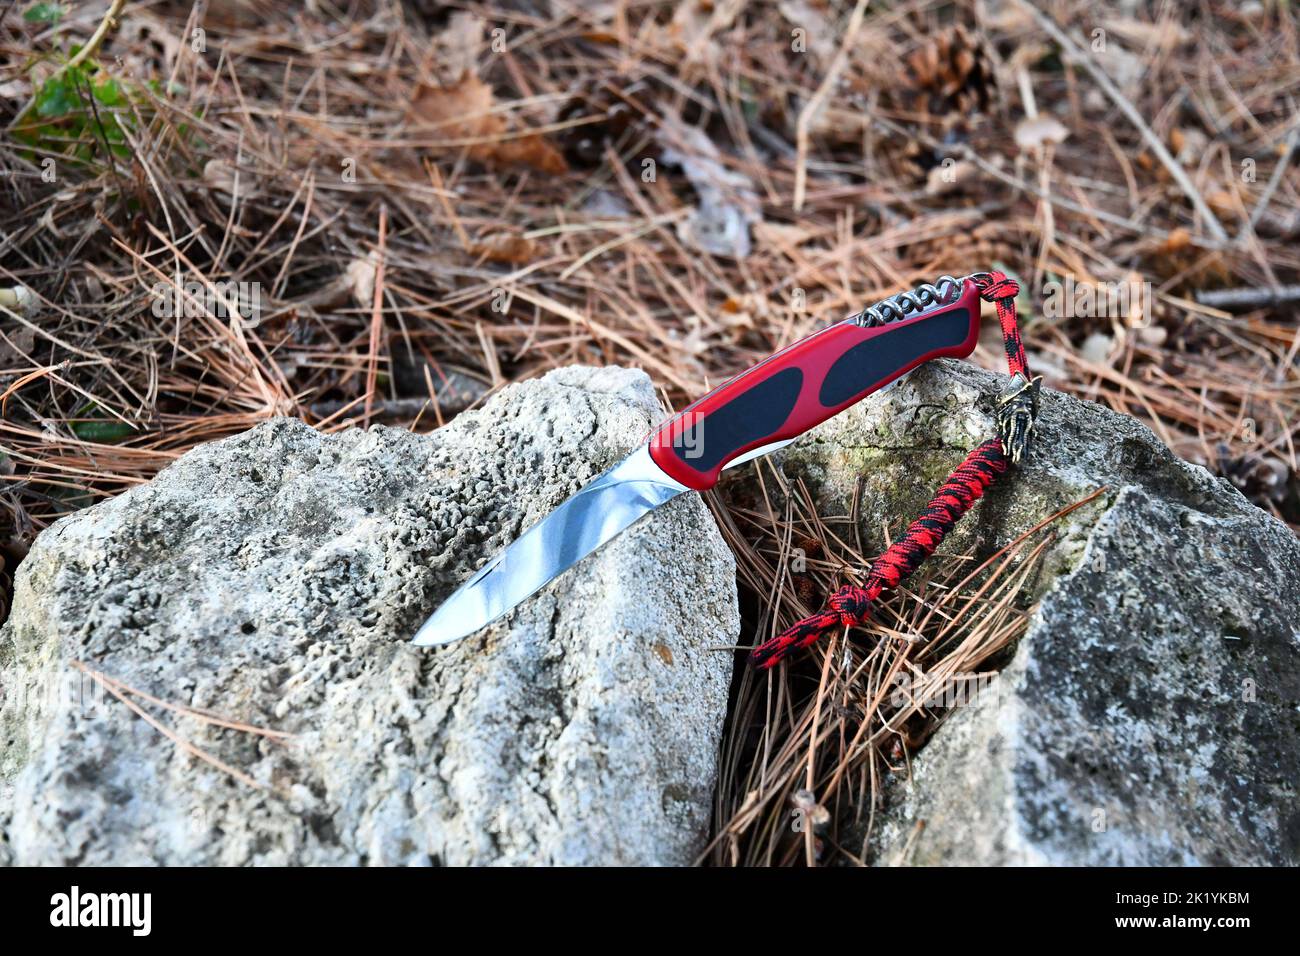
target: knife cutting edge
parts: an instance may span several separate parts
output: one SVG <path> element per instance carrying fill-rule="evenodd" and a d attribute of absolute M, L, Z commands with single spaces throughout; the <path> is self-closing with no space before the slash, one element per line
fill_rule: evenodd
<path fill-rule="evenodd" d="M 594 479 L 487 562 L 446 600 L 417 631 L 412 643 L 423 646 L 448 644 L 470 635 L 505 614 L 650 511 L 682 494 L 714 487 L 722 470 L 770 453 L 934 357 L 966 357 L 975 349 L 980 325 L 979 290 L 972 276 L 958 279 L 947 276 L 896 295 L 790 345 L 719 386 L 664 423 L 624 459 Z"/>

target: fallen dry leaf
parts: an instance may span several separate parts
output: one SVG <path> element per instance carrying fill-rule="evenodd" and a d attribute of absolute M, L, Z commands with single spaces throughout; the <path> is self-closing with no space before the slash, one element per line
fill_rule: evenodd
<path fill-rule="evenodd" d="M 468 248 L 471 253 L 493 262 L 511 264 L 522 264 L 532 261 L 536 252 L 536 242 L 514 230 L 497 229 L 489 232 L 473 240 Z"/>
<path fill-rule="evenodd" d="M 0 338 L 0 368 L 7 369 L 12 369 L 27 365 L 35 361 L 32 357 L 35 348 L 35 336 L 32 328 L 20 327 Z"/>
<path fill-rule="evenodd" d="M 450 148 L 467 148 L 471 157 L 488 165 L 522 165 L 553 174 L 564 173 L 568 167 L 560 152 L 539 134 L 520 135 L 511 134 L 505 116 L 499 111 L 494 112 L 495 98 L 490 86 L 472 74 L 464 74 L 458 82 L 445 86 L 421 84 L 417 89 L 407 114 L 407 122 L 431 129 L 438 139 L 447 141 Z"/>
<path fill-rule="evenodd" d="M 353 300 L 360 306 L 369 306 L 373 304 L 375 283 L 377 276 L 377 256 L 373 253 L 367 257 L 354 259 L 349 265 L 345 273 L 346 282 L 350 288 Z"/>
<path fill-rule="evenodd" d="M 728 168 L 718 148 L 703 130 L 685 123 L 676 114 L 662 116 L 657 133 L 663 160 L 668 165 L 680 167 L 696 194 L 698 204 L 676 227 L 679 237 L 687 245 L 712 255 L 743 259 L 753 250 L 749 227 L 762 220 L 761 206 L 752 182 L 747 176 Z"/>
<path fill-rule="evenodd" d="M 796 247 L 809 240 L 815 235 L 815 231 L 803 226 L 776 222 L 760 221 L 752 225 L 753 236 L 761 246 L 779 249 L 786 247 Z"/>
<path fill-rule="evenodd" d="M 468 11 L 457 11 L 451 15 L 445 29 L 433 39 L 430 50 L 430 58 L 436 69 L 439 79 L 446 83 L 454 83 L 464 76 L 476 74 L 476 65 L 484 46 L 484 32 L 487 25 L 484 19 Z"/>

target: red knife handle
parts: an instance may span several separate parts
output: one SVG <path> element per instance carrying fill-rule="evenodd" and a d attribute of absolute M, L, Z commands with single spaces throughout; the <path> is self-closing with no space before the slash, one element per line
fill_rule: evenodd
<path fill-rule="evenodd" d="M 650 456 L 669 476 L 692 489 L 705 490 L 715 485 L 724 466 L 757 448 L 795 438 L 923 363 L 937 357 L 965 357 L 975 349 L 980 325 L 979 293 L 973 281 L 964 280 L 959 298 L 912 317 L 866 328 L 849 319 L 815 333 L 778 352 L 710 392 L 660 427 L 650 438 Z"/>

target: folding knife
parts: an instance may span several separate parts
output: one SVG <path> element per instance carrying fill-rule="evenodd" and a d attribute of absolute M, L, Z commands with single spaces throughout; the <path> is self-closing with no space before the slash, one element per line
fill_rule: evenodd
<path fill-rule="evenodd" d="M 896 295 L 788 346 L 723 384 L 669 420 L 624 459 L 586 485 L 490 560 L 463 584 L 422 624 L 413 641 L 422 646 L 447 644 L 470 635 L 505 614 L 651 510 L 688 491 L 704 491 L 715 485 L 722 470 L 770 453 L 933 357 L 967 357 L 976 346 L 980 320 L 979 293 L 973 279 L 945 277 Z"/>

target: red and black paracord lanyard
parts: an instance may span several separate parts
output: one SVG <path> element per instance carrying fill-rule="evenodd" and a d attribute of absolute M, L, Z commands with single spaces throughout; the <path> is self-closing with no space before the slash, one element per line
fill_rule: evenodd
<path fill-rule="evenodd" d="M 997 436 L 982 443 L 952 472 L 905 534 L 873 562 L 863 586 L 848 584 L 838 589 L 827 601 L 823 611 L 803 619 L 751 651 L 750 662 L 760 669 L 771 668 L 793 651 L 810 645 L 837 627 L 861 627 L 871 615 L 873 605 L 883 592 L 897 586 L 930 556 L 955 524 L 999 477 L 1024 459 L 1036 425 L 1040 379 L 1030 376 L 1016 318 L 1015 301 L 1020 287 L 1000 271 L 971 275 L 983 299 L 996 305 L 1012 384 L 999 398 L 997 414 Z"/>

